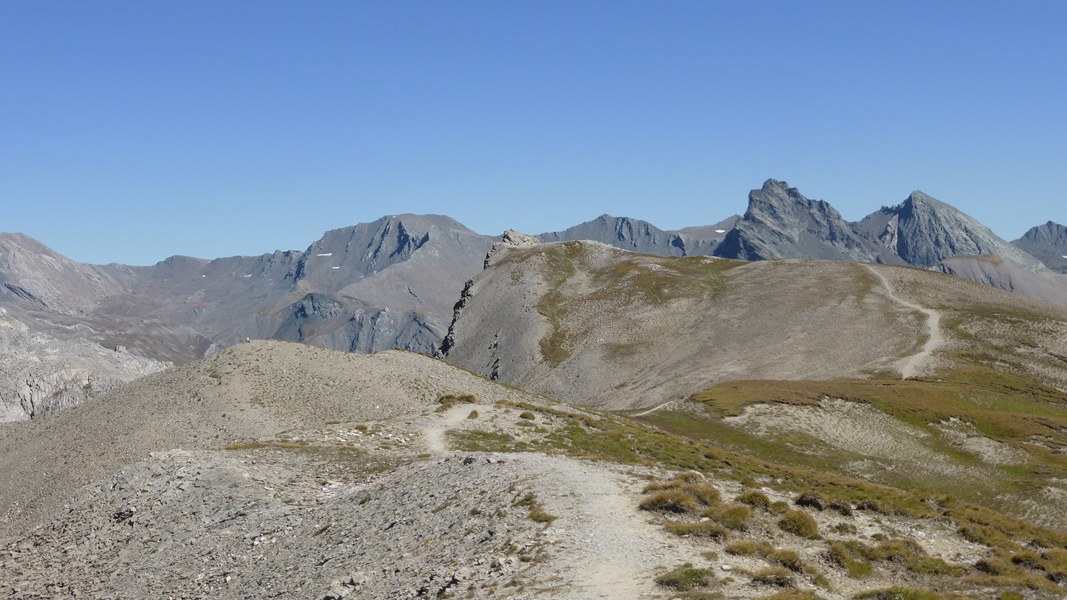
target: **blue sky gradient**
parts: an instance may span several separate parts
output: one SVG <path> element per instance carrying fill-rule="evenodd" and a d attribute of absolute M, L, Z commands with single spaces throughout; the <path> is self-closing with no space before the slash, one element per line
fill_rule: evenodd
<path fill-rule="evenodd" d="M 448 214 L 480 233 L 497 234 L 509 226 L 533 233 L 561 229 L 604 213 L 644 218 L 665 229 L 709 223 L 745 210 L 747 191 L 769 177 L 786 180 L 810 197 L 825 199 L 854 221 L 919 189 L 978 218 L 1007 240 L 1046 220 L 1067 221 L 1067 2 L 593 2 L 65 2 L 0 0 L 0 231 L 23 231 L 78 261 L 150 264 L 174 254 L 214 257 L 304 248 L 327 230 L 404 212 Z"/>

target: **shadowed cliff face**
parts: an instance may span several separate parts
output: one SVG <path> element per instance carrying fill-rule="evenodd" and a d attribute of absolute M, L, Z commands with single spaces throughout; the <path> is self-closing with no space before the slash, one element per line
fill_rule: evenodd
<path fill-rule="evenodd" d="M 1042 225 L 1034 227 L 1025 233 L 1021 238 L 1014 240 L 1012 244 L 1042 261 L 1046 267 L 1059 273 L 1067 273 L 1067 227 L 1050 221 Z"/>

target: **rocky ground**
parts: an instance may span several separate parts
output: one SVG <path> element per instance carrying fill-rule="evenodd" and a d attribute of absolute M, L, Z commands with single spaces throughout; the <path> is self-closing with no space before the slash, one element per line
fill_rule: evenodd
<path fill-rule="evenodd" d="M 718 538 L 670 533 L 663 524 L 687 519 L 686 514 L 641 510 L 650 483 L 679 476 L 670 470 L 590 461 L 539 452 L 475 452 L 459 450 L 465 433 L 497 434 L 532 440 L 563 425 L 558 406 L 533 413 L 511 402 L 477 402 L 432 408 L 381 421 L 334 423 L 275 437 L 232 443 L 224 450 L 164 450 L 83 488 L 45 524 L 0 546 L 1 592 L 16 598 L 84 597 L 89 598 L 397 598 L 448 597 L 671 598 L 678 593 L 656 581 L 685 563 L 706 571 L 705 597 L 763 598 L 785 589 L 806 590 L 826 599 L 851 598 L 856 592 L 926 579 L 889 562 L 862 579 L 852 578 L 827 552 L 833 541 L 911 540 L 925 556 L 955 564 L 971 564 L 985 556 L 987 548 L 961 538 L 949 524 L 866 512 L 841 513 L 812 506 L 796 508 L 812 517 L 823 537 L 817 542 L 781 529 L 778 514 L 766 506 L 750 511 L 742 525 Z M 680 474 L 717 488 L 723 505 L 734 506 L 744 494 L 759 493 L 776 506 L 792 505 L 794 496 L 777 490 L 689 472 Z M 797 555 L 781 581 L 764 581 L 784 554 L 764 556 L 741 551 L 747 541 Z"/>
<path fill-rule="evenodd" d="M 39 417 L 66 409 L 91 399 L 100 397 L 128 382 L 166 368 L 169 364 L 123 352 L 108 349 L 85 339 L 60 340 L 41 332 L 35 331 L 0 308 L 0 422 L 16 421 Z"/>

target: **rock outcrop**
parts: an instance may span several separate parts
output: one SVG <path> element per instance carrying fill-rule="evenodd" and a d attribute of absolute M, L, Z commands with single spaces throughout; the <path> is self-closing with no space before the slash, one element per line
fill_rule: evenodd
<path fill-rule="evenodd" d="M 106 349 L 89 341 L 78 339 L 62 341 L 40 332 L 34 332 L 26 325 L 8 315 L 6 309 L 0 308 L 0 423 L 23 420 L 48 415 L 103 395 L 130 381 L 166 368 L 168 364 L 129 354 L 122 349 L 118 351 Z"/>

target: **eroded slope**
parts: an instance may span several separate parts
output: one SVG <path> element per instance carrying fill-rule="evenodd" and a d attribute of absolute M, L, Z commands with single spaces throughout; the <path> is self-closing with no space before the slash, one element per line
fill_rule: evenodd
<path fill-rule="evenodd" d="M 684 397 L 717 381 L 748 378 L 815 379 L 843 376 L 861 377 L 894 369 L 899 359 L 922 349 L 926 315 L 903 307 L 885 292 L 877 275 L 862 265 L 844 262 L 786 260 L 748 263 L 701 257 L 675 259 L 628 253 L 594 243 L 577 242 L 500 249 L 470 287 L 455 320 L 447 360 L 487 376 L 567 401 L 612 408 L 647 407 Z"/>

